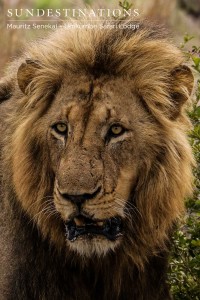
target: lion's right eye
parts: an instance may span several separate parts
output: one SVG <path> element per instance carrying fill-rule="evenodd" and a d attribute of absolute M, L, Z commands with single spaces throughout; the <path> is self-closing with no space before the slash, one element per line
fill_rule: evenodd
<path fill-rule="evenodd" d="M 61 135 L 66 135 L 66 134 L 68 130 L 68 128 L 66 124 L 64 123 L 63 123 L 59 122 L 61 123 L 54 124 L 52 127 L 54 131 Z"/>
<path fill-rule="evenodd" d="M 123 127 L 119 124 L 113 124 L 110 128 L 108 132 L 108 136 L 111 137 L 117 137 L 121 135 L 125 132 L 125 128 Z"/>

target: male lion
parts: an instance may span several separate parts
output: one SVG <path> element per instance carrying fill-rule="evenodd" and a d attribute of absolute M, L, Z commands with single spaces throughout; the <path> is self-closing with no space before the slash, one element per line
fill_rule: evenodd
<path fill-rule="evenodd" d="M 175 220 L 182 214 L 184 197 L 191 193 L 192 180 L 191 169 L 193 159 L 186 135 L 189 122 L 184 109 L 193 87 L 193 77 L 189 68 L 183 65 L 184 59 L 180 51 L 168 41 L 159 27 L 141 24 L 139 30 L 132 30 L 127 26 L 122 29 L 88 29 L 58 30 L 45 39 L 32 43 L 21 57 L 12 63 L 0 86 L 1 116 L 1 228 L 0 298 L 8 300 L 147 300 L 162 300 L 171 299 L 166 281 L 167 255 L 170 236 Z M 126 20 L 126 26 L 132 21 Z"/>

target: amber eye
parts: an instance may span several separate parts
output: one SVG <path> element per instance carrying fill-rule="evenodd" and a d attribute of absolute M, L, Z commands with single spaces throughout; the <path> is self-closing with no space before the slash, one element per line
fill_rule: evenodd
<path fill-rule="evenodd" d="M 58 123 L 52 126 L 54 127 L 52 127 L 58 134 L 65 135 L 67 133 L 68 129 L 67 125 L 64 123 Z"/>
<path fill-rule="evenodd" d="M 109 135 L 115 137 L 116 137 L 122 134 L 122 132 L 123 134 L 125 130 L 121 125 L 117 124 L 113 124 L 110 128 L 109 131 Z"/>

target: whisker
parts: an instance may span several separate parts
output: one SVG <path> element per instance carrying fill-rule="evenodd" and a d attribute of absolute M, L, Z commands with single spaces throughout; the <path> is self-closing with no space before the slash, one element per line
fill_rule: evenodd
<path fill-rule="evenodd" d="M 57 212 L 53 203 L 51 199 L 51 201 L 49 200 L 44 201 L 46 202 L 41 203 L 41 210 L 34 215 L 29 222 L 36 220 L 38 220 L 38 222 L 41 216 L 42 215 L 48 213 L 54 212 L 57 213 Z"/>
<path fill-rule="evenodd" d="M 130 223 L 132 227 L 134 222 L 135 226 L 137 224 L 137 220 L 131 216 L 134 215 L 137 219 L 138 217 L 142 218 L 142 216 L 140 212 L 136 206 L 132 203 L 128 202 L 124 199 L 123 198 L 120 194 L 117 194 L 117 197 L 115 198 L 115 202 L 119 207 L 120 210 L 123 209 L 124 216 L 126 217 L 129 223 Z M 117 209 L 116 209 L 117 211 L 119 210 Z"/>
<path fill-rule="evenodd" d="M 47 219 L 53 217 L 54 216 L 58 217 L 59 215 L 59 214 L 56 210 L 54 211 L 50 211 L 46 218 L 45 217 L 44 221 L 45 223 Z M 45 213 L 46 215 L 46 212 Z"/>
<path fill-rule="evenodd" d="M 116 195 L 119 195 L 119 198 L 118 198 L 121 202 L 122 200 L 122 205 L 124 205 L 124 207 L 130 208 L 134 210 L 134 213 L 136 211 L 140 216 L 142 219 L 142 215 L 138 208 L 133 203 L 129 202 L 128 202 L 122 198 L 120 194 L 119 193 Z"/>
<path fill-rule="evenodd" d="M 33 207 L 35 205 L 41 202 L 41 203 L 45 203 L 47 201 L 52 201 L 54 199 L 53 196 L 47 196 L 40 198 L 33 202 L 29 207 L 29 209 Z M 44 200 L 46 201 L 43 201 Z"/>

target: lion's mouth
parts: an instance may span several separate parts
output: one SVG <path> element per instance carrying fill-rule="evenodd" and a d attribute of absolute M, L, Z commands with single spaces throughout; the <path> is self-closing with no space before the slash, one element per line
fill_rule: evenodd
<path fill-rule="evenodd" d="M 98 235 L 105 236 L 108 240 L 113 241 L 115 241 L 118 237 L 122 235 L 121 230 L 122 232 L 122 223 L 121 218 L 117 217 L 113 217 L 108 219 L 96 221 L 90 218 L 85 217 L 81 215 L 79 215 L 73 219 L 68 222 L 65 223 L 66 233 L 67 239 L 72 242 L 76 240 L 79 236 L 83 236 L 85 235 L 91 238 Z"/>

